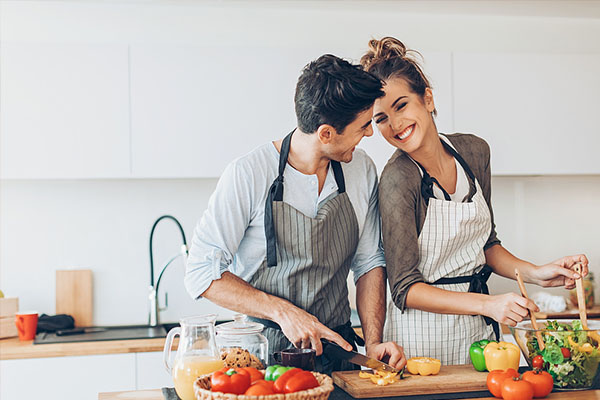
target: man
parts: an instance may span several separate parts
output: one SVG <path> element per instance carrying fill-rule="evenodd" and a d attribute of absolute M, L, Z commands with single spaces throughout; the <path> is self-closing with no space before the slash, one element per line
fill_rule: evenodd
<path fill-rule="evenodd" d="M 367 354 L 378 359 L 387 359 L 393 366 L 404 367 L 405 360 L 402 348 L 391 342 L 382 343 L 382 331 L 385 318 L 385 259 L 381 248 L 376 169 L 371 159 L 361 150 L 354 150 L 362 138 L 373 134 L 371 122 L 374 101 L 383 95 L 381 82 L 358 67 L 332 55 L 325 55 L 305 66 L 297 84 L 295 102 L 298 127 L 283 139 L 262 146 L 232 162 L 225 170 L 194 233 L 185 279 L 186 288 L 194 298 L 205 297 L 219 305 L 248 315 L 264 323 L 270 354 L 292 346 L 315 349 L 318 356 L 323 353 L 322 339 L 332 341 L 351 351 L 356 338 L 350 324 L 347 278 L 349 270 L 353 271 L 357 289 L 357 304 L 364 335 Z M 325 372 L 350 367 L 327 357 L 326 351 L 317 361 L 318 369 Z"/>

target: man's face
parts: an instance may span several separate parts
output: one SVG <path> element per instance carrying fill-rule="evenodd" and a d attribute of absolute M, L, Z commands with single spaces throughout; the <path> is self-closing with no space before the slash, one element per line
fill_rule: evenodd
<path fill-rule="evenodd" d="M 352 159 L 354 150 L 364 136 L 368 137 L 373 135 L 373 129 L 371 124 L 371 120 L 373 115 L 373 107 L 372 107 L 358 114 L 354 121 L 347 125 L 343 132 L 333 134 L 332 139 L 328 145 L 327 152 L 330 159 L 342 162 L 350 162 Z"/>

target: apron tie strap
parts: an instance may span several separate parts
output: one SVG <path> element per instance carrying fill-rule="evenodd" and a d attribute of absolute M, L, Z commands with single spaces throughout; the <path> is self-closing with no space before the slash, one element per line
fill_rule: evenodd
<path fill-rule="evenodd" d="M 264 221 L 266 241 L 267 265 L 269 267 L 277 266 L 277 243 L 274 223 L 273 218 L 272 205 L 273 201 L 283 201 L 284 181 L 284 172 L 287 160 L 289 154 L 290 144 L 293 132 L 292 131 L 283 139 L 280 154 L 278 172 L 278 176 L 273 182 L 269 189 L 267 199 L 265 205 Z"/>
<path fill-rule="evenodd" d="M 489 290 L 487 282 L 493 271 L 489 265 L 484 265 L 480 271 L 470 276 L 465 276 L 446 278 L 441 278 L 432 283 L 434 284 L 439 285 L 465 283 L 469 283 L 469 287 L 468 292 L 489 295 Z M 496 340 L 500 341 L 500 330 L 499 323 L 490 317 L 483 316 L 484 320 L 487 325 L 492 325 L 496 339 Z"/>

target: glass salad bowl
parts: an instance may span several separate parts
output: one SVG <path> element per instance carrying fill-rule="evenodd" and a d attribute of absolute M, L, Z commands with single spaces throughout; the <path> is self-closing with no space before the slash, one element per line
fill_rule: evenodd
<path fill-rule="evenodd" d="M 593 386 L 599 369 L 600 357 L 600 321 L 588 321 L 588 330 L 583 330 L 580 320 L 538 320 L 537 323 L 545 344 L 545 351 L 540 351 L 536 335 L 536 330 L 532 328 L 531 321 L 523 321 L 515 327 L 510 327 L 511 332 L 530 367 L 540 367 L 552 375 L 555 387 L 563 389 L 587 389 Z"/>

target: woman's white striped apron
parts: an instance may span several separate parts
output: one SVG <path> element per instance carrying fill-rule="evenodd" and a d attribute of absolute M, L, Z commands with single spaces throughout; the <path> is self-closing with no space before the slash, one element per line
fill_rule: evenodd
<path fill-rule="evenodd" d="M 469 292 L 469 282 L 436 284 L 441 278 L 468 277 L 480 271 L 485 263 L 484 246 L 490 234 L 491 228 L 491 215 L 478 182 L 475 178 L 476 192 L 470 202 L 456 202 L 429 197 L 427 212 L 423 227 L 418 239 L 420 261 L 418 267 L 426 282 L 442 289 L 460 292 Z M 493 338 L 494 331 L 481 316 L 438 314 L 415 309 L 406 309 L 404 313 L 389 301 L 384 336 L 384 341 L 394 341 L 403 346 L 407 358 L 419 356 L 438 358 L 445 364 L 464 364 L 468 362 L 468 349 L 474 341 Z M 465 161 L 458 156 L 461 165 Z M 469 169 L 465 162 L 462 168 Z"/>

